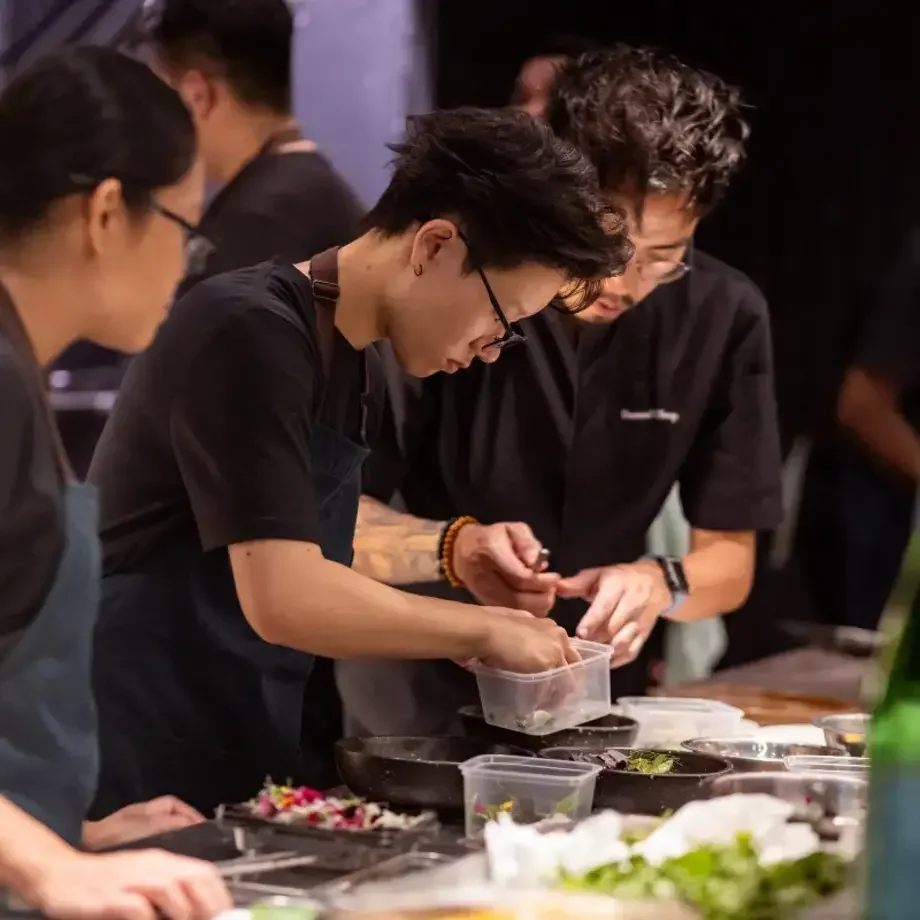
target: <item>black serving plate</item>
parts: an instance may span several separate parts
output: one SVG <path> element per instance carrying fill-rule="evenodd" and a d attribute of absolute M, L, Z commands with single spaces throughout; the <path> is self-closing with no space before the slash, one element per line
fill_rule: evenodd
<path fill-rule="evenodd" d="M 594 803 L 595 809 L 608 808 L 627 814 L 658 816 L 667 811 L 675 810 L 692 800 L 706 797 L 708 785 L 718 777 L 731 772 L 731 766 L 725 759 L 711 755 L 682 752 L 649 750 L 649 753 L 664 753 L 674 757 L 677 762 L 672 772 L 661 774 L 647 774 L 627 771 L 625 766 L 621 769 L 603 769 L 597 778 Z M 539 756 L 550 759 L 583 761 L 586 751 L 582 748 L 559 747 L 542 750 Z M 627 756 L 635 751 L 624 749 L 615 752 Z"/>
<path fill-rule="evenodd" d="M 466 706 L 459 709 L 458 714 L 465 733 L 468 737 L 499 743 L 511 744 L 534 751 L 539 751 L 549 747 L 566 747 L 588 749 L 607 749 L 617 747 L 627 748 L 632 744 L 638 732 L 637 720 L 618 714 L 610 714 L 582 725 L 541 736 L 533 736 L 489 724 L 485 720 L 480 706 Z"/>
<path fill-rule="evenodd" d="M 411 736 L 380 737 L 343 739 L 336 744 L 335 757 L 342 780 L 354 793 L 372 801 L 385 802 L 394 809 L 430 809 L 442 812 L 462 812 L 464 807 L 463 780 L 458 764 L 483 754 L 509 754 L 532 757 L 532 752 L 523 748 L 470 738 L 446 738 Z"/>

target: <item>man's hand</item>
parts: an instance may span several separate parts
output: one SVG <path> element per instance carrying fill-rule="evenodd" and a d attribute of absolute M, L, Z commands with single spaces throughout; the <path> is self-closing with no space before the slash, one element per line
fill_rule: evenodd
<path fill-rule="evenodd" d="M 88 855 L 71 851 L 54 856 L 41 866 L 39 874 L 22 894 L 29 904 L 53 920 L 156 920 L 159 916 L 173 920 L 208 920 L 221 912 L 233 908 L 232 900 L 218 872 L 211 864 L 154 850 L 102 855 Z"/>
<path fill-rule="evenodd" d="M 640 561 L 635 563 L 583 570 L 574 576 L 558 581 L 557 590 L 559 597 L 580 597 L 591 603 L 589 609 L 578 625 L 577 634 L 582 639 L 611 644 L 614 650 L 612 666 L 619 667 L 635 659 L 647 639 L 659 617 L 672 603 L 671 593 L 657 563 Z"/>
<path fill-rule="evenodd" d="M 532 568 L 542 548 L 528 525 L 519 522 L 488 525 L 470 523 L 461 528 L 454 543 L 452 565 L 457 576 L 480 603 L 527 611 L 537 617 L 547 616 L 555 601 L 559 575 L 542 571 L 534 572 Z"/>
<path fill-rule="evenodd" d="M 122 845 L 136 840 L 202 823 L 206 819 L 193 808 L 173 796 L 164 796 L 153 800 L 128 806 L 99 821 L 83 823 L 83 845 L 88 849 L 102 849 Z"/>

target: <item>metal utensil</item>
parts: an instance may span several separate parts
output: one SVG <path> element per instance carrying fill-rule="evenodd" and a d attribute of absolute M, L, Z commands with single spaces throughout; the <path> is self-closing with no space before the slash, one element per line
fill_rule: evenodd
<path fill-rule="evenodd" d="M 532 571 L 535 573 L 539 573 L 543 570 L 545 566 L 548 566 L 551 554 L 549 550 L 545 547 L 540 549 L 534 561 L 531 566 Z"/>
<path fill-rule="evenodd" d="M 814 719 L 813 724 L 824 732 L 826 744 L 839 751 L 844 751 L 852 757 L 864 757 L 866 750 L 866 736 L 871 717 L 863 712 L 822 716 Z"/>
<path fill-rule="evenodd" d="M 854 657 L 869 657 L 883 647 L 885 643 L 884 637 L 881 632 L 868 630 L 856 627 L 836 626 L 805 621 L 783 620 L 778 625 L 781 631 L 790 637 L 815 647 L 850 655 Z"/>
<path fill-rule="evenodd" d="M 752 737 L 742 738 L 710 738 L 692 739 L 682 743 L 682 747 L 691 752 L 714 755 L 726 759 L 736 772 L 773 771 L 781 771 L 785 769 L 784 759 L 793 756 L 807 756 L 814 758 L 837 755 L 839 751 L 828 746 L 777 742 Z"/>
<path fill-rule="evenodd" d="M 286 869 L 298 868 L 316 863 L 318 857 L 314 855 L 305 855 L 292 852 L 281 852 L 270 857 L 258 858 L 243 857 L 218 863 L 217 868 L 222 877 L 235 880 L 245 876 Z"/>

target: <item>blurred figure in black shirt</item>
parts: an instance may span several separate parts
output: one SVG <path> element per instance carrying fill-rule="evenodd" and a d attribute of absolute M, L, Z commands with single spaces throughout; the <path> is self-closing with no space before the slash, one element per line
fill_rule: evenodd
<path fill-rule="evenodd" d="M 893 590 L 913 525 L 915 500 L 920 477 L 920 230 L 913 230 L 896 264 L 886 276 L 867 319 L 852 363 L 847 371 L 838 401 L 838 420 L 860 450 L 843 456 L 838 465 L 837 530 L 840 543 L 834 557 L 834 571 L 822 580 L 822 588 L 832 594 L 832 617 L 837 624 L 874 629 Z"/>
<path fill-rule="evenodd" d="M 188 272 L 177 294 L 181 295 L 203 278 L 277 257 L 295 262 L 355 238 L 363 211 L 350 189 L 312 142 L 303 138 L 291 112 L 291 62 L 294 21 L 285 0 L 165 0 L 153 6 L 144 24 L 144 37 L 153 69 L 177 89 L 194 117 L 207 178 L 222 186 L 208 206 L 200 227 L 212 245 L 197 245 L 190 250 Z"/>

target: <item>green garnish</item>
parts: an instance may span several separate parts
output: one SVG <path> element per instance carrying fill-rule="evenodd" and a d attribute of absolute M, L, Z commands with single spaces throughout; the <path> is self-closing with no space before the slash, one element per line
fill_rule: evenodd
<path fill-rule="evenodd" d="M 662 774 L 669 773 L 676 765 L 676 758 L 670 754 L 639 751 L 630 752 L 627 762 L 627 771 L 645 774 Z"/>
<path fill-rule="evenodd" d="M 667 860 L 655 868 L 640 856 L 634 856 L 627 862 L 601 867 L 581 877 L 564 875 L 561 880 L 563 888 L 613 896 L 624 900 L 649 899 L 681 900 L 696 909 L 704 920 L 786 920 L 796 911 L 840 890 L 847 881 L 848 867 L 842 857 L 820 851 L 800 860 L 762 866 L 749 835 L 739 833 L 733 846 L 702 846 L 678 858 Z"/>

